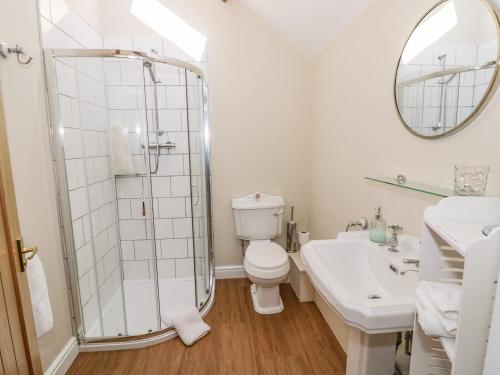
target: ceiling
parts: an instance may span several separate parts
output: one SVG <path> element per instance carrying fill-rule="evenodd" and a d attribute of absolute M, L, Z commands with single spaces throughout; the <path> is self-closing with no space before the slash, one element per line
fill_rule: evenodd
<path fill-rule="evenodd" d="M 314 57 L 332 41 L 336 35 L 368 7 L 373 0 L 237 0 L 243 4 L 309 57 Z"/>

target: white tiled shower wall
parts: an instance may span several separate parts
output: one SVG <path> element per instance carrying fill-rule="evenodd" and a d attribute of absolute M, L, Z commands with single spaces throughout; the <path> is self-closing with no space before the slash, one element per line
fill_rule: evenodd
<path fill-rule="evenodd" d="M 497 45 L 496 40 L 476 46 L 470 45 L 437 45 L 425 50 L 408 64 L 400 67 L 398 81 L 409 80 L 443 69 L 438 57 L 446 53 L 446 69 L 462 66 L 472 66 L 477 64 L 481 65 L 487 62 L 496 60 L 497 52 Z M 482 99 L 487 89 L 492 76 L 495 69 L 491 68 L 460 74 L 460 86 L 458 86 L 458 75 L 448 84 L 447 95 L 447 121 L 446 126 L 450 129 L 467 117 Z M 431 128 L 437 123 L 439 114 L 441 86 L 438 82 L 443 78 L 436 78 L 425 82 L 425 86 L 421 83 L 406 87 L 403 89 L 402 114 L 407 124 L 416 124 L 415 128 L 423 127 L 425 135 L 433 135 L 437 133 Z M 445 80 L 451 77 L 446 75 Z"/>
<path fill-rule="evenodd" d="M 152 176 L 151 183 L 147 177 L 122 176 L 117 178 L 117 191 L 124 277 L 129 280 L 154 278 L 157 264 L 159 278 L 179 278 L 192 277 L 194 268 L 193 261 L 197 261 L 197 273 L 201 275 L 203 252 L 193 260 L 193 250 L 190 189 L 190 169 L 199 175 L 192 176 L 196 187 L 200 172 L 201 159 L 195 156 L 189 161 L 188 113 L 190 120 L 192 156 L 199 149 L 200 141 L 199 99 L 196 95 L 197 76 L 182 69 L 164 64 L 154 64 L 156 79 L 162 81 L 157 86 L 159 127 L 165 132 L 159 139 L 160 144 L 169 141 L 176 143 L 176 149 L 161 151 L 158 172 Z M 149 134 L 150 143 L 155 143 L 154 120 L 154 88 L 148 73 L 144 76 L 142 62 L 108 59 L 105 67 L 111 125 L 125 125 L 133 158 L 135 173 L 142 173 L 146 170 L 144 153 L 145 133 Z M 188 56 L 167 40 L 140 37 L 136 38 L 104 38 L 104 48 L 136 50 L 148 52 L 154 51 L 159 54 L 188 61 Z M 194 219 L 195 234 L 200 234 L 200 219 Z M 152 223 L 155 231 L 156 263 L 152 240 Z M 155 150 L 151 149 L 151 165 L 155 164 Z M 197 66 L 206 71 L 206 58 Z M 151 222 L 151 208 L 154 213 L 154 223 Z M 186 74 L 188 93 L 186 98 Z M 143 213 L 143 199 L 146 209 Z"/>
<path fill-rule="evenodd" d="M 100 325 L 101 311 L 104 315 L 114 299 L 121 298 L 121 277 L 119 265 L 118 231 L 114 182 L 110 167 L 109 134 L 103 60 L 91 58 L 58 58 L 56 64 L 57 92 L 60 112 L 59 117 L 64 129 L 64 151 L 78 273 L 80 295 L 85 329 L 91 336 L 110 335 L 123 330 L 123 315 L 115 315 L 112 324 Z M 40 1 L 42 35 L 44 48 L 103 48 L 103 38 L 80 17 L 71 11 L 62 0 Z"/>

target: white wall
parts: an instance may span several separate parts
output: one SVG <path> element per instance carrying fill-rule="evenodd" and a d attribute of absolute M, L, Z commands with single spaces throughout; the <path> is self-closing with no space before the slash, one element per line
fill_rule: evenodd
<path fill-rule="evenodd" d="M 363 176 L 395 176 L 399 173 L 407 174 L 408 179 L 448 187 L 453 187 L 453 168 L 456 163 L 475 165 L 492 165 L 492 173 L 487 194 L 499 196 L 500 192 L 500 152 L 498 147 L 500 110 L 498 93 L 481 115 L 472 125 L 452 137 L 433 141 L 420 139 L 410 134 L 401 124 L 394 105 L 393 92 L 393 83 L 396 66 L 405 41 L 418 20 L 435 2 L 430 0 L 416 2 L 409 0 L 378 0 L 343 32 L 313 61 L 312 102 L 313 126 L 312 132 L 311 191 L 310 222 L 315 238 L 327 238 L 344 229 L 347 221 L 362 216 L 371 216 L 374 206 L 382 205 L 387 222 L 403 225 L 408 233 L 419 235 L 424 207 L 437 203 L 437 198 L 420 193 L 415 193 L 363 181 Z"/>
<path fill-rule="evenodd" d="M 217 265 L 234 265 L 243 264 L 239 242 L 236 240 L 230 199 L 255 191 L 282 194 L 288 202 L 296 205 L 296 218 L 301 225 L 307 225 L 308 197 L 307 190 L 308 182 L 303 173 L 308 166 L 309 132 L 309 63 L 303 56 L 288 45 L 260 20 L 237 2 L 181 0 L 163 0 L 164 4 L 199 31 L 208 37 L 208 62 L 213 184 L 215 251 Z M 151 31 L 129 13 L 129 1 L 107 0 L 103 3 L 102 32 L 105 37 L 146 36 L 151 35 Z"/>

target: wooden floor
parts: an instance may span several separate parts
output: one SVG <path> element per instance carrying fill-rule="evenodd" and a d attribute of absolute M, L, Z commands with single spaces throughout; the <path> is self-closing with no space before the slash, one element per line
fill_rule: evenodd
<path fill-rule="evenodd" d="M 211 327 L 211 332 L 199 342 L 187 349 L 178 338 L 150 347 L 136 350 L 88 353 L 80 353 L 68 373 L 81 375 L 146 374 L 317 374 L 345 375 L 346 356 L 315 304 L 311 302 L 303 303 L 299 302 L 289 284 L 281 285 L 281 295 L 286 309 L 280 314 L 266 316 L 257 314 L 253 309 L 249 289 L 250 284 L 247 279 L 217 280 L 216 303 L 205 319 Z"/>

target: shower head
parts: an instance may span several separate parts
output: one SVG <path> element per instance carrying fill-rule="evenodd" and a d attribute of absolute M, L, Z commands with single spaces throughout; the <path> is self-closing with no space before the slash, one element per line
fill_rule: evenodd
<path fill-rule="evenodd" d="M 144 60 L 143 65 L 146 69 L 148 69 L 151 79 L 154 84 L 158 84 L 162 82 L 161 81 L 156 79 L 153 69 L 153 64 L 149 61 L 145 61 Z"/>

